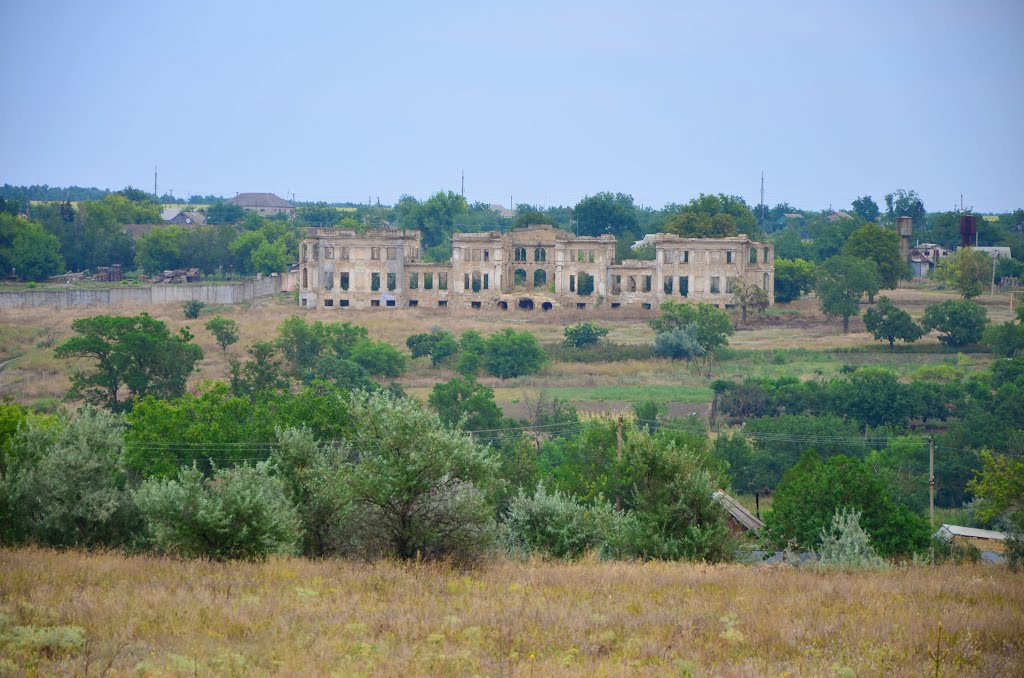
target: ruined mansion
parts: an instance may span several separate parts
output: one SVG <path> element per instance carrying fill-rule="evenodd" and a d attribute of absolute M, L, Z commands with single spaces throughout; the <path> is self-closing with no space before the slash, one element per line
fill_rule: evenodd
<path fill-rule="evenodd" d="M 597 237 L 579 236 L 548 225 L 535 225 L 507 232 L 458 233 L 452 237 L 451 263 L 427 263 L 420 260 L 420 232 L 396 229 L 375 230 L 362 234 L 346 229 L 310 228 L 301 244 L 299 271 L 299 305 L 306 307 L 330 309 L 384 307 L 535 309 L 611 307 L 656 307 L 665 300 L 690 300 L 729 306 L 737 283 L 759 286 L 767 292 L 770 302 L 774 302 L 774 245 L 753 241 L 744 235 L 724 238 L 684 238 L 666 233 L 646 237 L 655 248 L 655 259 L 615 261 L 615 238 L 611 234 Z"/>

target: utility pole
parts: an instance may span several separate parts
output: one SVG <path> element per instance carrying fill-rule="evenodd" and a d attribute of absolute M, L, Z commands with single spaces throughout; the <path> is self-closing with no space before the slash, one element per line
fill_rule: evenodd
<path fill-rule="evenodd" d="M 760 193 L 761 213 L 761 225 L 762 229 L 764 228 L 765 210 L 765 206 L 764 202 L 765 198 L 764 191 L 764 173 L 762 170 L 761 177 L 761 189 Z"/>
<path fill-rule="evenodd" d="M 154 169 L 154 195 L 159 202 L 158 184 L 157 181 L 157 167 L 155 164 Z"/>
<path fill-rule="evenodd" d="M 464 170 L 461 170 L 461 195 L 464 200 L 465 197 L 465 189 L 464 174 Z"/>
<path fill-rule="evenodd" d="M 928 440 L 929 444 L 929 506 L 930 524 L 933 532 L 935 519 L 934 514 L 934 499 L 936 483 L 934 472 L 934 453 L 935 449 L 934 442 L 934 436 L 930 435 Z"/>
<path fill-rule="evenodd" d="M 617 438 L 616 442 L 617 452 L 617 459 L 621 470 L 623 437 L 623 420 L 621 412 L 617 419 Z M 616 510 L 621 512 L 621 495 L 616 495 Z"/>
<path fill-rule="evenodd" d="M 996 268 L 996 263 L 997 259 L 994 255 L 992 258 L 992 272 L 990 292 L 990 298 L 994 298 L 994 291 Z"/>

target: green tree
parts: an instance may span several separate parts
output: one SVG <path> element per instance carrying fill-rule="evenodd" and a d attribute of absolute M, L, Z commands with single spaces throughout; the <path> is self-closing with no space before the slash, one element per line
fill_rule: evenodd
<path fill-rule="evenodd" d="M 408 362 L 408 357 L 386 342 L 375 342 L 368 339 L 364 339 L 355 343 L 344 357 L 363 368 L 371 375 L 395 378 L 401 375 L 406 369 Z"/>
<path fill-rule="evenodd" d="M 184 230 L 176 226 L 153 228 L 136 240 L 136 262 L 147 275 L 154 275 L 166 270 L 173 270 L 192 263 L 183 261 L 181 255 L 181 245 L 184 235 Z"/>
<path fill-rule="evenodd" d="M 676 214 L 667 220 L 664 227 L 665 232 L 687 237 L 712 237 L 717 238 L 734 236 L 739 233 L 756 234 L 758 230 L 754 213 L 741 197 L 722 194 L 702 194 L 685 205 L 675 208 Z"/>
<path fill-rule="evenodd" d="M 229 245 L 229 250 L 232 256 L 232 265 L 237 273 L 245 275 L 255 274 L 256 270 L 253 256 L 259 248 L 268 242 L 264 234 L 260 231 L 246 231 L 239 234 Z"/>
<path fill-rule="evenodd" d="M 39 281 L 64 271 L 64 260 L 60 251 L 60 242 L 57 237 L 46 232 L 41 225 L 7 214 L 0 213 L 0 275 L 16 274 L 22 280 Z"/>
<path fill-rule="evenodd" d="M 218 315 L 208 320 L 205 326 L 207 330 L 213 334 L 217 342 L 226 354 L 227 347 L 237 342 L 239 335 L 238 325 L 234 320 L 228 319 Z"/>
<path fill-rule="evenodd" d="M 521 487 L 518 495 L 511 500 L 502 524 L 502 540 L 507 551 L 514 556 L 539 555 L 546 558 L 577 560 L 589 552 L 603 549 L 621 528 L 623 514 L 615 512 L 611 505 L 603 501 L 585 504 L 572 495 L 558 491 L 548 492 L 543 484 L 538 484 L 532 496 L 528 496 Z"/>
<path fill-rule="evenodd" d="M 196 467 L 182 468 L 175 479 L 149 479 L 135 492 L 135 499 L 145 518 L 157 551 L 185 557 L 202 557 L 218 560 L 238 559 L 261 560 L 272 554 L 295 554 L 301 535 L 301 524 L 297 511 L 289 500 L 285 483 L 271 474 L 271 464 L 262 461 L 254 466 L 243 465 L 215 471 L 213 478 L 208 478 Z"/>
<path fill-rule="evenodd" d="M 501 424 L 502 414 L 495 401 L 493 389 L 478 383 L 472 376 L 464 378 L 456 376 L 447 382 L 435 384 L 428 398 L 429 404 L 438 414 L 442 422 L 449 426 L 454 427 L 461 424 L 464 429 L 471 432 L 488 431 L 494 432 Z M 483 434 L 488 438 L 494 435 Z"/>
<path fill-rule="evenodd" d="M 963 346 L 979 342 L 982 338 L 984 330 L 988 322 L 987 313 L 984 307 L 974 302 L 966 300 L 948 300 L 926 307 L 922 321 L 922 325 L 925 331 L 938 330 L 940 334 L 939 341 L 949 346 Z"/>
<path fill-rule="evenodd" d="M 852 233 L 843 247 L 844 256 L 855 257 L 870 260 L 876 264 L 880 281 L 880 287 L 884 289 L 894 289 L 901 279 L 909 278 L 911 273 L 909 266 L 900 253 L 900 237 L 896 232 L 882 227 L 874 223 L 867 223 Z"/>
<path fill-rule="evenodd" d="M 849 320 L 851 316 L 859 315 L 859 300 L 865 292 L 872 296 L 879 290 L 879 279 L 874 262 L 850 257 L 833 257 L 822 264 L 818 271 L 815 290 L 820 302 L 822 311 L 828 316 L 843 318 L 843 332 L 849 332 Z"/>
<path fill-rule="evenodd" d="M 709 360 L 718 349 L 728 344 L 728 339 L 735 331 L 728 313 L 718 308 L 713 304 L 703 303 L 694 304 L 686 302 L 679 303 L 669 300 L 661 304 L 659 317 L 649 322 L 649 326 L 658 334 L 693 325 L 697 342 Z"/>
<path fill-rule="evenodd" d="M 913 190 L 898 189 L 894 193 L 886 194 L 884 200 L 886 207 L 887 220 L 891 224 L 895 224 L 897 217 L 909 215 L 912 219 L 915 230 L 922 230 L 926 224 L 926 213 L 924 205 L 917 193 Z"/>
<path fill-rule="evenodd" d="M 93 369 L 75 371 L 71 377 L 72 385 L 68 397 L 85 399 L 89 403 L 106 407 L 115 411 L 130 408 L 135 400 L 150 395 L 160 398 L 174 398 L 182 395 L 188 378 L 203 355 L 201 348 L 191 343 L 192 336 L 185 327 L 176 335 L 171 333 L 166 324 L 144 313 L 133 317 L 99 316 L 77 319 L 72 322 L 72 329 L 79 335 L 66 341 L 55 349 L 56 357 L 64 359 L 82 358 L 95 361 Z"/>
<path fill-rule="evenodd" d="M 768 308 L 770 301 L 768 293 L 761 287 L 755 283 L 739 282 L 734 286 L 732 303 L 740 307 L 741 311 L 741 322 L 746 324 L 748 311 L 751 311 L 757 314 L 761 314 Z"/>
<path fill-rule="evenodd" d="M 183 306 L 183 314 L 186 319 L 197 319 L 202 311 L 206 306 L 204 302 L 193 299 L 184 303 Z"/>
<path fill-rule="evenodd" d="M 584 322 L 564 328 L 564 344 L 571 347 L 582 348 L 595 345 L 605 336 L 609 333 L 609 329 L 598 326 L 591 322 Z"/>
<path fill-rule="evenodd" d="M 518 332 L 510 328 L 496 333 L 487 338 L 483 358 L 483 366 L 489 373 L 502 379 L 516 377 L 537 372 L 547 363 L 547 356 L 534 335 L 527 331 Z"/>
<path fill-rule="evenodd" d="M 831 524 L 834 515 L 843 509 L 860 511 L 862 525 L 874 542 L 880 554 L 888 556 L 917 552 L 926 547 L 929 541 L 928 521 L 907 508 L 892 501 L 887 488 L 864 462 L 840 455 L 823 462 L 812 450 L 803 456 L 798 464 L 787 472 L 773 494 L 772 506 L 765 518 L 767 537 L 780 547 L 793 543 L 802 548 L 814 549 L 821 547 L 822 535 Z"/>
<path fill-rule="evenodd" d="M 360 453 L 344 480 L 353 504 L 350 525 L 355 542 L 364 553 L 410 559 L 453 558 L 457 560 L 474 560 L 491 548 L 495 538 L 494 512 L 486 497 L 497 487 L 497 461 L 488 449 L 477 446 L 468 434 L 444 426 L 436 415 L 425 412 L 415 401 L 390 399 L 387 395 L 353 392 L 348 400 L 353 432 L 348 443 Z"/>
<path fill-rule="evenodd" d="M 877 223 L 880 213 L 880 209 L 877 203 L 869 196 L 863 196 L 856 199 L 852 202 L 852 208 L 859 218 L 866 222 Z"/>
<path fill-rule="evenodd" d="M 1011 321 L 987 327 L 983 334 L 983 342 L 991 346 L 994 354 L 1004 357 L 1011 358 L 1024 355 L 1024 305 L 1016 310 L 1017 323 Z"/>
<path fill-rule="evenodd" d="M 965 299 L 970 299 L 978 296 L 983 292 L 993 273 L 993 259 L 987 254 L 974 248 L 962 248 L 956 250 L 953 254 L 942 259 L 938 262 L 933 275 L 948 285 L 959 291 Z"/>
<path fill-rule="evenodd" d="M 232 203 L 222 201 L 218 201 L 210 205 L 207 209 L 207 221 L 211 224 L 235 224 L 240 222 L 246 217 L 246 211 L 241 207 Z"/>
<path fill-rule="evenodd" d="M 256 271 L 265 275 L 288 270 L 289 257 L 285 240 L 278 240 L 272 243 L 265 240 L 251 253 L 252 268 Z"/>
<path fill-rule="evenodd" d="M 923 329 L 913 321 L 909 313 L 895 306 L 887 296 L 881 296 L 876 307 L 867 310 L 864 316 L 864 322 L 866 327 L 874 336 L 876 340 L 888 339 L 890 351 L 894 351 L 894 344 L 897 339 L 909 343 L 913 342 L 920 338 L 924 333 Z"/>
<path fill-rule="evenodd" d="M 982 468 L 968 484 L 968 489 L 984 502 L 979 502 L 976 512 L 978 519 L 989 521 L 1001 518 L 1007 519 L 1019 530 L 1024 531 L 1024 461 L 1007 455 L 997 454 L 984 449 L 981 453 Z"/>
<path fill-rule="evenodd" d="M 800 259 L 785 259 L 777 258 L 775 264 L 774 289 L 776 303 L 788 303 L 798 299 L 805 294 L 813 290 L 816 282 L 817 268 L 813 263 Z"/>
<path fill-rule="evenodd" d="M 437 368 L 450 357 L 458 353 L 459 345 L 455 338 L 451 333 L 436 327 L 429 333 L 423 333 L 411 336 L 406 339 L 406 345 L 410 350 L 413 358 L 431 356 L 432 367 Z"/>
<path fill-rule="evenodd" d="M 487 346 L 486 340 L 477 330 L 467 330 L 461 335 L 459 344 L 460 350 L 456 370 L 463 375 L 475 375 L 482 366 Z"/>
<path fill-rule="evenodd" d="M 692 324 L 658 333 L 655 338 L 654 355 L 675 360 L 696 361 L 705 356 L 705 349 L 701 346 L 698 336 L 696 324 Z"/>
<path fill-rule="evenodd" d="M 592 196 L 586 197 L 577 204 L 573 211 L 579 235 L 596 236 L 607 234 L 619 235 L 627 231 L 636 232 L 638 224 L 633 196 L 621 193 L 600 192 Z"/>

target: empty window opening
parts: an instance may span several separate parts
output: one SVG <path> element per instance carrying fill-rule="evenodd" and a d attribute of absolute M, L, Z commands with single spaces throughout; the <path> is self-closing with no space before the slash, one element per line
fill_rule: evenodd
<path fill-rule="evenodd" d="M 769 252 L 770 252 L 769 248 L 764 248 L 763 251 L 763 260 L 762 258 L 763 263 L 768 263 L 769 261 Z"/>
<path fill-rule="evenodd" d="M 713 276 L 710 280 L 710 293 L 717 294 L 721 292 L 720 287 L 720 276 Z"/>
<path fill-rule="evenodd" d="M 308 261 L 308 244 L 304 243 L 302 245 L 302 257 L 301 257 L 303 262 Z"/>
<path fill-rule="evenodd" d="M 380 305 L 380 300 L 375 299 L 370 302 L 371 307 L 379 307 Z"/>
<path fill-rule="evenodd" d="M 324 273 L 324 289 L 329 290 L 333 290 L 334 286 L 334 276 L 332 271 L 328 271 Z"/>
<path fill-rule="evenodd" d="M 588 255 L 588 259 L 589 263 L 594 263 L 595 261 L 595 251 L 593 250 L 589 250 Z"/>
<path fill-rule="evenodd" d="M 483 277 L 483 289 L 487 290 L 488 288 L 489 290 L 489 274 L 484 272 Z"/>
<path fill-rule="evenodd" d="M 308 289 L 308 269 L 303 268 L 302 273 L 302 289 Z"/>
<path fill-rule="evenodd" d="M 682 258 L 681 263 L 689 263 L 690 259 L 690 251 L 686 250 L 685 249 L 682 253 Z"/>
<path fill-rule="evenodd" d="M 482 289 L 481 282 L 481 275 L 480 271 L 476 270 L 472 272 L 472 279 L 471 288 L 473 292 L 478 292 Z"/>
<path fill-rule="evenodd" d="M 307 299 L 302 297 L 300 306 L 306 306 L 307 304 Z"/>
<path fill-rule="evenodd" d="M 756 248 L 751 248 L 749 256 L 749 264 L 757 264 L 757 252 Z"/>
<path fill-rule="evenodd" d="M 594 291 L 594 277 L 584 272 L 579 272 L 577 276 L 577 291 L 580 296 L 590 296 Z"/>
<path fill-rule="evenodd" d="M 380 272 L 372 272 L 371 275 L 371 291 L 379 291 L 380 287 Z"/>
<path fill-rule="evenodd" d="M 576 307 L 579 309 L 585 309 L 586 307 L 586 303 L 584 302 L 577 302 Z"/>
<path fill-rule="evenodd" d="M 468 291 L 470 288 L 470 276 L 468 273 L 464 274 L 464 290 Z"/>
<path fill-rule="evenodd" d="M 527 298 L 523 298 L 518 301 L 518 308 L 525 310 L 534 310 L 534 303 L 531 299 Z"/>
<path fill-rule="evenodd" d="M 328 246 L 324 248 L 325 250 L 324 259 L 334 259 L 334 248 L 329 246 Z"/>
<path fill-rule="evenodd" d="M 636 278 L 633 276 L 628 276 L 627 281 L 626 292 L 636 292 Z"/>
<path fill-rule="evenodd" d="M 424 273 L 423 277 L 424 289 L 428 290 L 433 289 L 433 273 Z"/>
<path fill-rule="evenodd" d="M 664 294 L 671 294 L 673 290 L 673 280 L 671 276 L 666 276 L 663 282 Z"/>
<path fill-rule="evenodd" d="M 480 309 L 482 305 L 480 301 L 472 301 L 470 306 L 474 309 Z"/>
<path fill-rule="evenodd" d="M 679 276 L 679 294 L 684 297 L 687 297 L 689 293 L 689 276 Z"/>
<path fill-rule="evenodd" d="M 394 299 L 387 299 L 386 302 L 386 306 L 389 307 L 395 307 L 396 305 L 396 300 Z"/>
<path fill-rule="evenodd" d="M 769 291 L 770 277 L 769 273 L 763 273 L 763 288 L 765 292 Z"/>
<path fill-rule="evenodd" d="M 522 263 L 526 261 L 526 248 L 515 248 L 514 255 L 514 260 L 518 262 L 522 261 Z"/>
<path fill-rule="evenodd" d="M 442 308 L 447 307 L 449 301 L 445 300 L 441 300 L 438 302 L 438 306 Z"/>
<path fill-rule="evenodd" d="M 507 310 L 508 306 L 507 302 L 503 301 L 499 301 L 497 305 L 499 309 L 503 310 Z"/>
<path fill-rule="evenodd" d="M 484 248 L 483 253 L 483 259 L 485 262 L 489 261 L 489 250 Z"/>
<path fill-rule="evenodd" d="M 339 303 L 340 307 L 347 307 L 350 305 L 350 301 L 347 299 L 341 299 Z"/>
<path fill-rule="evenodd" d="M 533 284 L 534 288 L 542 288 L 546 286 L 547 281 L 547 277 L 546 272 L 542 269 L 538 269 L 534 272 L 533 279 Z"/>
<path fill-rule="evenodd" d="M 417 307 L 418 305 L 418 300 L 409 300 L 408 303 L 409 307 Z"/>
<path fill-rule="evenodd" d="M 620 308 L 621 304 L 618 302 L 612 302 L 611 304 L 611 308 L 614 309 Z"/>
<path fill-rule="evenodd" d="M 726 254 L 726 264 L 730 264 L 734 263 L 734 252 L 732 251 L 727 251 Z"/>
<path fill-rule="evenodd" d="M 542 310 L 545 311 L 550 311 L 553 307 L 551 302 L 543 302 L 541 306 Z"/>
<path fill-rule="evenodd" d="M 621 276 L 616 275 L 612 277 L 612 284 L 611 295 L 619 295 L 621 292 Z"/>
<path fill-rule="evenodd" d="M 642 292 L 650 292 L 652 288 L 652 275 L 647 275 L 643 277 L 643 281 Z"/>
<path fill-rule="evenodd" d="M 448 273 L 438 273 L 438 290 L 448 290 Z"/>
<path fill-rule="evenodd" d="M 569 280 L 569 292 L 576 292 L 576 275 L 570 275 Z"/>
<path fill-rule="evenodd" d="M 518 289 L 522 289 L 526 287 L 527 277 L 526 271 L 522 268 L 514 270 L 513 284 L 514 288 Z"/>
<path fill-rule="evenodd" d="M 339 274 L 340 288 L 345 291 L 349 290 L 350 281 L 349 272 L 343 272 Z"/>
<path fill-rule="evenodd" d="M 410 274 L 409 281 L 409 289 L 419 289 L 419 274 L 415 272 Z"/>
<path fill-rule="evenodd" d="M 650 310 L 652 306 L 651 307 L 651 303 L 643 303 L 642 306 L 642 308 L 646 310 Z"/>
<path fill-rule="evenodd" d="M 327 307 L 333 307 L 334 305 L 334 300 L 332 299 L 325 299 L 324 302 L 324 306 Z"/>
<path fill-rule="evenodd" d="M 371 260 L 380 260 L 380 247 L 371 247 Z"/>
<path fill-rule="evenodd" d="M 542 248 L 536 248 L 534 254 L 534 262 L 546 262 L 546 249 Z"/>
<path fill-rule="evenodd" d="M 390 271 L 387 275 L 387 289 L 390 291 L 395 291 L 397 284 L 397 274 Z"/>

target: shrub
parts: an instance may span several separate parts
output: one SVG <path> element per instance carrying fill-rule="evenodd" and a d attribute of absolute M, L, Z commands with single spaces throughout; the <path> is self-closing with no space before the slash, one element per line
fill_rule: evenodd
<path fill-rule="evenodd" d="M 886 565 L 871 544 L 869 535 L 860 525 L 861 512 L 844 508 L 835 512 L 830 527 L 822 529 L 818 553 L 820 557 L 819 567 L 823 569 L 883 569 Z"/>
<path fill-rule="evenodd" d="M 394 400 L 385 395 L 354 392 L 348 398 L 353 433 L 349 443 L 360 453 L 345 480 L 353 505 L 350 523 L 354 540 L 363 556 L 388 555 L 406 559 L 451 558 L 460 561 L 471 561 L 492 550 L 495 536 L 494 512 L 487 497 L 497 489 L 497 460 L 488 449 L 477 446 L 468 435 L 444 426 L 435 415 L 424 411 L 416 401 Z"/>
<path fill-rule="evenodd" d="M 533 334 L 527 331 L 519 332 L 511 329 L 507 329 L 487 337 L 482 366 L 491 374 L 502 379 L 521 376 L 539 371 L 547 361 L 547 356 Z"/>
<path fill-rule="evenodd" d="M 590 551 L 600 549 L 608 541 L 614 525 L 621 517 L 605 501 L 599 501 L 590 506 L 582 504 L 573 496 L 556 491 L 550 493 L 540 483 L 532 496 L 528 496 L 521 490 L 510 504 L 502 525 L 502 542 L 509 554 L 527 556 L 535 554 L 548 558 L 567 559 L 578 559 Z"/>
<path fill-rule="evenodd" d="M 608 334 L 609 330 L 606 328 L 598 326 L 591 322 L 578 323 L 578 324 L 564 328 L 564 342 L 566 346 L 581 348 L 592 346 L 598 344 L 602 338 Z"/>
<path fill-rule="evenodd" d="M 936 330 L 940 332 L 939 341 L 949 346 L 962 346 L 980 341 L 988 321 L 985 308 L 969 300 L 949 300 L 926 307 L 921 326 L 927 331 Z"/>
<path fill-rule="evenodd" d="M 53 546 L 70 547 L 124 546 L 133 543 L 141 531 L 141 521 L 127 484 L 123 455 L 123 425 L 120 417 L 100 410 L 84 409 L 76 416 L 56 422 L 30 419 L 11 441 L 11 465 L 0 486 L 0 540 L 11 542 L 30 540 Z"/>
<path fill-rule="evenodd" d="M 199 317 L 201 310 L 207 305 L 203 302 L 195 300 L 192 300 L 184 303 L 183 308 L 184 315 L 186 319 L 195 319 Z"/>
<path fill-rule="evenodd" d="M 544 345 L 544 349 L 550 359 L 559 362 L 571 362 L 588 363 L 613 362 L 631 360 L 643 361 L 650 360 L 654 355 L 653 346 L 649 344 L 639 345 L 620 344 L 604 341 L 582 348 L 568 346 L 563 342 Z"/>
<path fill-rule="evenodd" d="M 238 324 L 233 320 L 224 318 L 218 315 L 208 321 L 205 325 L 206 329 L 212 333 L 224 352 L 226 352 L 227 348 L 238 340 L 239 334 Z"/>
<path fill-rule="evenodd" d="M 688 325 L 660 333 L 655 337 L 654 352 L 656 356 L 678 360 L 694 360 L 703 356 L 705 352 L 698 339 L 695 325 Z"/>
<path fill-rule="evenodd" d="M 135 498 L 145 517 L 155 547 L 162 552 L 184 557 L 201 557 L 217 560 L 239 559 L 260 560 L 273 553 L 294 554 L 302 533 L 297 509 L 289 502 L 286 483 L 270 474 L 271 464 L 262 461 L 254 466 L 244 465 L 215 471 L 213 479 L 206 478 L 196 466 L 182 468 L 176 479 L 148 480 L 135 492 Z"/>

